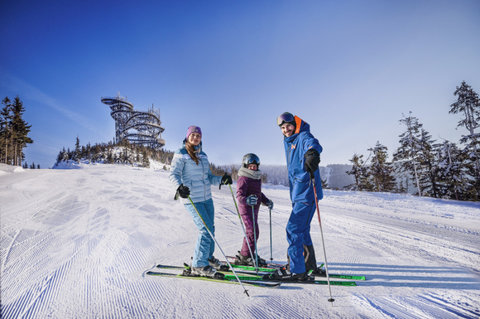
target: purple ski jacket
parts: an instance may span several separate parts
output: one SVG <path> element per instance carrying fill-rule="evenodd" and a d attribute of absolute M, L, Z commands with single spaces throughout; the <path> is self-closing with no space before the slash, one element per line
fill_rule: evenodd
<path fill-rule="evenodd" d="M 252 215 L 252 210 L 250 206 L 246 202 L 246 198 L 250 195 L 256 195 L 258 199 L 257 203 L 254 207 L 255 215 L 257 215 L 259 210 L 260 204 L 262 203 L 266 205 L 270 200 L 261 192 L 261 179 L 255 179 L 244 176 L 239 176 L 237 182 L 237 190 L 236 194 L 239 205 L 239 210 L 241 215 L 248 214 Z"/>

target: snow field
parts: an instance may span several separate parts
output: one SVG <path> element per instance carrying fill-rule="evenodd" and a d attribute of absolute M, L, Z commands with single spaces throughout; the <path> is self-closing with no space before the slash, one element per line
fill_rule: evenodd
<path fill-rule="evenodd" d="M 368 280 L 355 287 L 332 287 L 333 305 L 328 302 L 328 288 L 324 286 L 283 285 L 276 289 L 248 287 L 251 298 L 246 297 L 239 285 L 143 276 L 143 272 L 158 263 L 177 265 L 190 260 L 197 236 L 193 221 L 180 202 L 173 201 L 174 192 L 168 180 L 168 171 L 109 165 L 85 165 L 76 170 L 25 170 L 19 172 L 0 169 L 0 198 L 1 236 L 0 247 L 2 318 L 314 318 L 476 318 L 480 316 L 480 236 L 480 204 L 411 197 L 407 195 L 326 191 L 320 207 L 330 272 L 366 275 Z M 212 187 L 216 213 L 216 237 L 226 254 L 233 255 L 240 249 L 243 235 L 229 187 Z M 285 229 L 291 206 L 287 188 L 264 185 L 264 193 L 276 203 L 272 213 L 273 259 L 285 263 L 287 247 Z M 264 259 L 270 259 L 269 210 L 262 206 L 259 220 L 260 226 L 259 253 Z M 311 230 L 318 263 L 323 259 L 319 224 L 315 215 Z M 217 247 L 215 257 L 223 259 Z"/>

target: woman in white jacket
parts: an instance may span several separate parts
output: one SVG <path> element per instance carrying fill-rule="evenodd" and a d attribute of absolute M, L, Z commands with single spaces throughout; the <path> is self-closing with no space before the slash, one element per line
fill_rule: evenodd
<path fill-rule="evenodd" d="M 214 208 L 213 201 L 211 197 L 211 185 L 227 184 L 231 184 L 232 180 L 230 176 L 226 174 L 222 177 L 213 175 L 210 169 L 207 155 L 202 150 L 202 133 L 200 127 L 194 126 L 190 126 L 187 131 L 186 137 L 183 143 L 183 147 L 175 152 L 172 162 L 170 176 L 171 181 L 177 189 L 177 195 L 183 198 L 183 203 L 192 216 L 195 224 L 199 230 L 199 234 L 194 253 L 192 264 L 192 275 L 212 277 L 218 277 L 222 274 L 215 272 L 220 266 L 219 261 L 213 255 L 215 244 L 213 238 L 209 235 L 208 230 L 214 235 Z M 188 198 L 190 197 L 195 206 L 194 208 Z M 197 211 L 202 217 L 198 216 Z"/>

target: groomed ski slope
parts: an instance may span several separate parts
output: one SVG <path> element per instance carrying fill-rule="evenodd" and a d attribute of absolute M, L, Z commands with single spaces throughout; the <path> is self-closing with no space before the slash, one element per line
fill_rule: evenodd
<path fill-rule="evenodd" d="M 276 289 L 248 287 L 251 298 L 246 297 L 239 285 L 154 277 L 142 277 L 142 273 L 157 263 L 180 264 L 190 260 L 197 234 L 193 221 L 181 203 L 173 201 L 174 192 L 168 180 L 168 171 L 109 165 L 82 165 L 81 169 L 61 170 L 13 170 L 0 167 L 1 254 L 1 318 L 479 318 L 480 311 L 480 204 L 422 198 L 396 194 L 326 191 L 320 206 L 330 272 L 366 275 L 368 280 L 355 287 L 331 287 L 335 303 L 328 303 L 328 286 L 286 285 Z M 226 254 L 233 255 L 240 249 L 242 233 L 229 188 L 212 187 L 216 213 L 216 236 Z M 264 193 L 276 203 L 273 212 L 273 259 L 282 262 L 286 260 L 285 226 L 290 212 L 289 192 L 287 188 L 264 185 Z M 268 209 L 261 207 L 259 253 L 266 259 L 270 258 Z M 324 260 L 317 216 L 311 226 L 318 262 Z M 223 258 L 217 248 L 216 257 Z"/>

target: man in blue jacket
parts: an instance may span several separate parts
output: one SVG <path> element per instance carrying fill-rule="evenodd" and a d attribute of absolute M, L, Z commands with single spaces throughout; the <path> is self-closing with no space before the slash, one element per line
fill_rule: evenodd
<path fill-rule="evenodd" d="M 310 233 L 310 225 L 316 209 L 313 185 L 311 177 L 315 178 L 315 182 L 318 199 L 322 199 L 323 195 L 320 176 L 318 167 L 322 148 L 318 141 L 310 132 L 310 125 L 299 118 L 286 111 L 277 118 L 277 122 L 284 136 L 284 141 L 292 206 L 292 211 L 286 228 L 288 244 L 289 272 L 283 275 L 282 279 L 296 281 L 313 280 L 307 273 L 312 270 L 314 275 L 322 275 L 322 270 L 317 268 L 314 249 Z"/>

